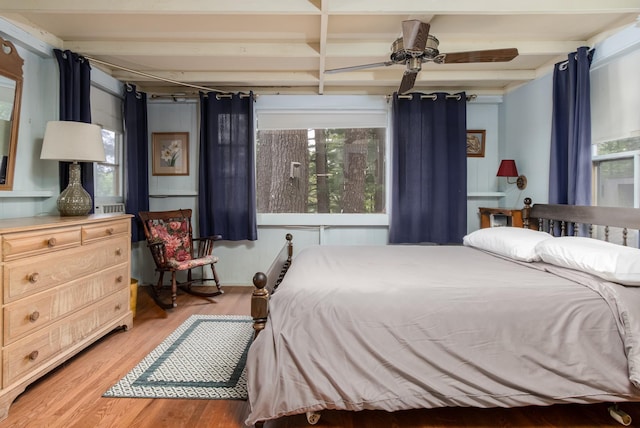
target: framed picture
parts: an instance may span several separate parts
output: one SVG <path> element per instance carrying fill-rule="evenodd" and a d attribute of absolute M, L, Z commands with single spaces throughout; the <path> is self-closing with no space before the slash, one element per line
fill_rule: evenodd
<path fill-rule="evenodd" d="M 157 133 L 152 133 L 152 175 L 162 176 L 173 175 L 189 175 L 189 132 L 159 132 Z"/>
<path fill-rule="evenodd" d="M 466 143 L 466 149 L 467 157 L 484 157 L 485 153 L 485 140 L 486 130 L 467 130 Z"/>

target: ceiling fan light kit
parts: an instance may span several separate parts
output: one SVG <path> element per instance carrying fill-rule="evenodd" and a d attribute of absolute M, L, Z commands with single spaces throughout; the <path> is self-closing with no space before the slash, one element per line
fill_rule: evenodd
<path fill-rule="evenodd" d="M 486 62 L 509 62 L 519 54 L 516 48 L 497 49 L 451 53 L 440 53 L 438 49 L 439 41 L 435 36 L 429 34 L 430 24 L 417 20 L 404 20 L 402 24 L 402 36 L 394 41 L 391 46 L 390 61 L 326 70 L 325 73 L 333 73 L 400 64 L 407 65 L 398 90 L 399 94 L 406 93 L 414 87 L 417 75 L 421 68 L 422 63 L 431 62 L 438 64 L 452 64 Z"/>

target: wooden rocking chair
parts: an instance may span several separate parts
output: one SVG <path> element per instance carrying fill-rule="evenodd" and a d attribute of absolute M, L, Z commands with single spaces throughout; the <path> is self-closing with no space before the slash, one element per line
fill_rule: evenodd
<path fill-rule="evenodd" d="M 166 309 L 177 307 L 176 298 L 178 288 L 190 294 L 203 297 L 211 297 L 223 294 L 215 268 L 218 257 L 212 255 L 215 240 L 223 239 L 220 235 L 208 237 L 193 238 L 191 220 L 192 209 L 181 209 L 172 211 L 154 212 L 138 212 L 143 224 L 147 243 L 153 257 L 159 277 L 157 285 L 149 287 L 152 296 L 158 305 Z M 171 272 L 171 303 L 164 303 L 158 295 L 164 286 L 163 280 L 165 272 Z M 177 281 L 176 276 L 179 271 L 186 271 L 186 281 L 182 282 Z M 214 278 L 205 278 L 204 266 L 210 266 Z M 203 286 L 209 286 L 211 281 L 215 283 L 215 291 L 202 291 Z M 201 268 L 201 277 L 194 279 L 192 269 Z M 198 286 L 200 290 L 194 290 L 192 286 Z"/>

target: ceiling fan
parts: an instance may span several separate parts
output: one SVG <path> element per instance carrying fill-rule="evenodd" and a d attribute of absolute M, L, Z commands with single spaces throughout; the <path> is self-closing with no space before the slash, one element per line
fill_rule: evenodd
<path fill-rule="evenodd" d="M 325 73 L 335 73 L 398 64 L 405 64 L 406 68 L 398 90 L 400 94 L 404 93 L 412 89 L 415 83 L 418 73 L 421 69 L 422 63 L 431 62 L 438 64 L 465 63 L 494 62 L 507 62 L 518 56 L 518 50 L 514 48 L 497 49 L 451 53 L 440 53 L 438 49 L 439 42 L 437 38 L 429 34 L 430 24 L 416 20 L 404 20 L 402 24 L 402 36 L 394 41 L 391 46 L 390 60 L 385 62 L 353 66 L 326 70 Z"/>

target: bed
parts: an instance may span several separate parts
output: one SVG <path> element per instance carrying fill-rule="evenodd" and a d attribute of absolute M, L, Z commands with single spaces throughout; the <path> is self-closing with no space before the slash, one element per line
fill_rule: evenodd
<path fill-rule="evenodd" d="M 580 403 L 640 401 L 640 249 L 576 235 L 583 229 L 594 236 L 596 231 L 608 240 L 616 230 L 625 244 L 640 227 L 640 209 L 589 207 L 534 204 L 527 198 L 523 210 L 524 228 L 485 228 L 465 236 L 464 245 L 318 246 L 304 249 L 293 258 L 292 235 L 268 271 L 255 274 L 252 307 L 256 337 L 248 353 L 247 374 L 250 411 L 245 424 L 261 426 L 264 421 L 304 412 L 313 424 L 323 409 L 351 410 L 377 409 L 389 411 L 450 406 L 503 407 Z M 630 423 L 629 416 L 612 405 L 611 415 L 624 424 Z M 593 225 L 607 225 L 599 230 Z"/>

